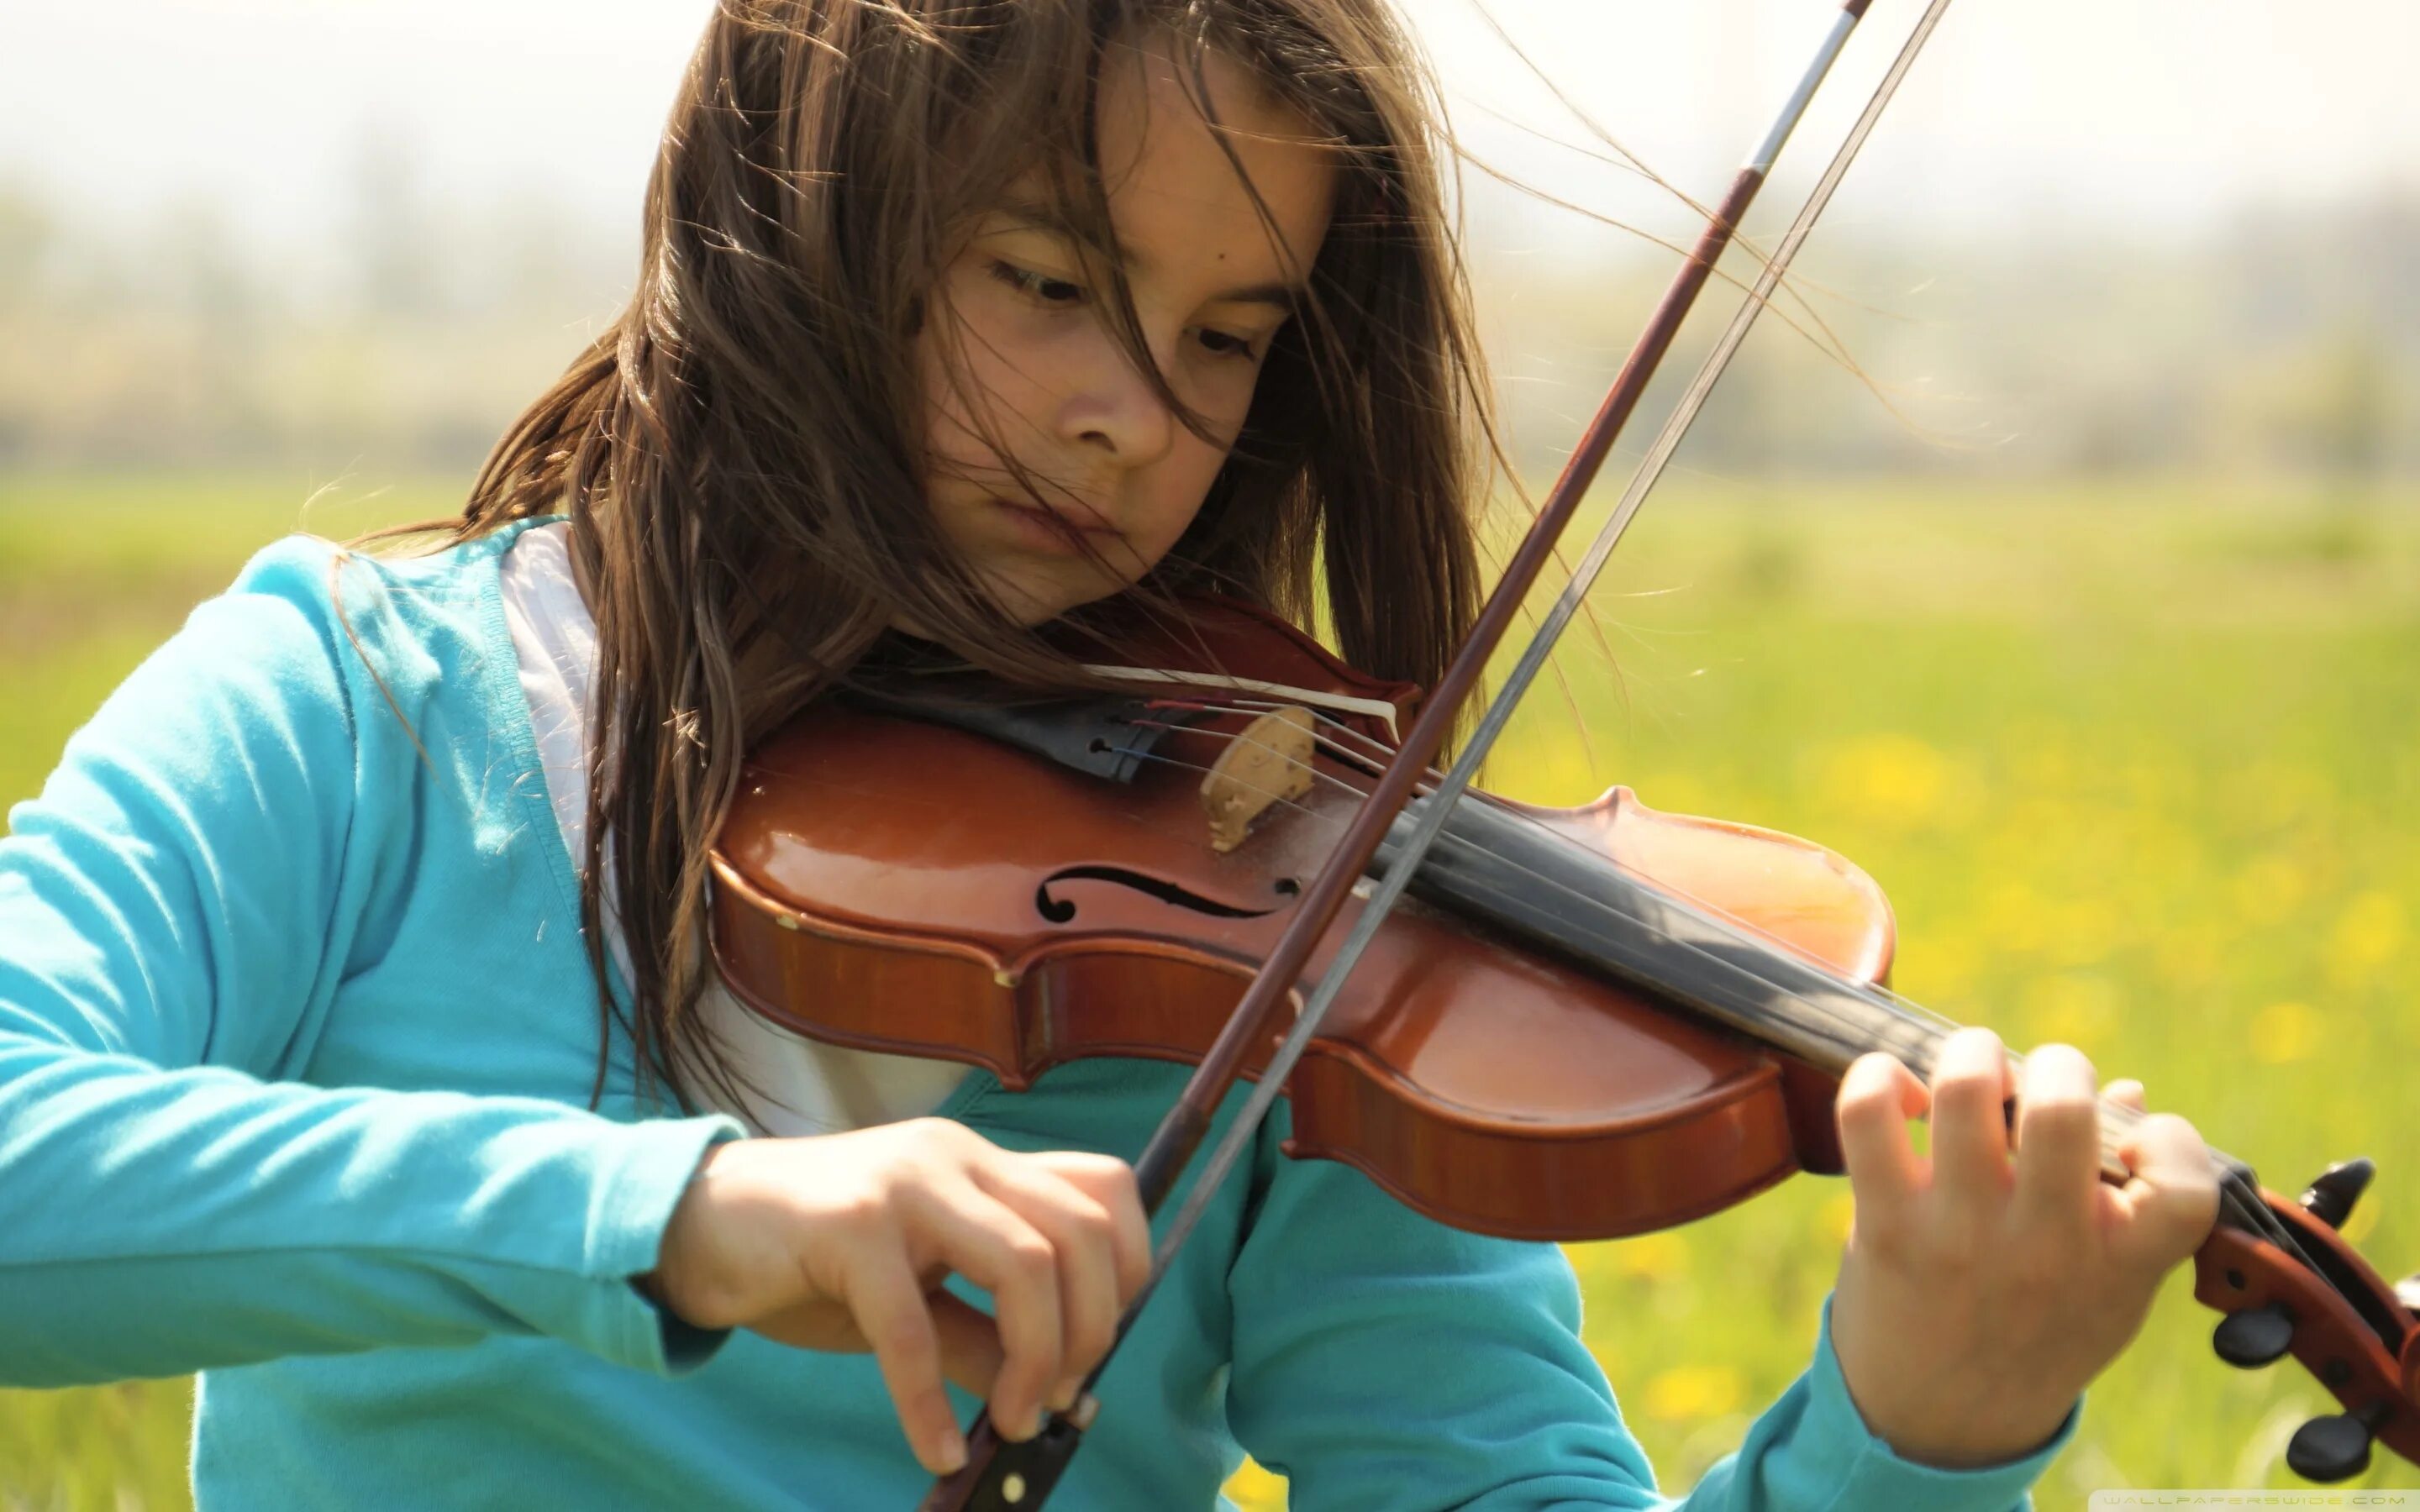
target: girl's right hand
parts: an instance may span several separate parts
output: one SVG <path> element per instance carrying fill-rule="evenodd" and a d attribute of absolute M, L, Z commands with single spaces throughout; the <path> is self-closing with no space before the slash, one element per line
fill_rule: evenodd
<path fill-rule="evenodd" d="M 655 1269 L 638 1284 L 680 1318 L 700 1328 L 743 1327 L 802 1349 L 875 1353 L 908 1441 L 926 1470 L 946 1474 L 963 1463 L 966 1449 L 942 1379 L 984 1396 L 1002 1436 L 1022 1441 L 1039 1429 L 1044 1406 L 1064 1409 L 1112 1343 L 1117 1318 L 1146 1279 L 1151 1238 L 1130 1167 L 1111 1156 L 1074 1152 L 1012 1153 L 948 1119 L 927 1118 L 832 1135 L 721 1143 L 707 1154 L 672 1215 Z M 953 1272 L 991 1292 L 998 1321 L 941 1288 Z"/>

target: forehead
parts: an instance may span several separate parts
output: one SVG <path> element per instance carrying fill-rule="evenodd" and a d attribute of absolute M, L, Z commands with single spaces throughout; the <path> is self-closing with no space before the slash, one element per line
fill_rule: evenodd
<path fill-rule="evenodd" d="M 1110 215 L 1124 255 L 1139 273 L 1204 277 L 1230 284 L 1241 277 L 1300 280 L 1325 236 L 1335 191 L 1336 169 L 1311 121 L 1275 98 L 1249 69 L 1214 52 L 1202 54 L 1199 72 L 1169 39 L 1109 47 L 1103 55 L 1096 116 L 1098 148 Z"/>

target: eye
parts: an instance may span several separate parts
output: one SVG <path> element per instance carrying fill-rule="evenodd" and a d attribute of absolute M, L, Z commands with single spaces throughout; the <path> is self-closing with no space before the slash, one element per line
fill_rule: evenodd
<path fill-rule="evenodd" d="M 989 270 L 992 276 L 1027 296 L 1045 303 L 1065 305 L 1082 302 L 1086 292 L 1079 284 L 1041 274 L 996 258 L 990 261 Z"/>
<path fill-rule="evenodd" d="M 1205 329 L 1199 332 L 1198 338 L 1203 347 L 1215 355 L 1256 359 L 1259 355 L 1249 339 L 1213 330 Z"/>

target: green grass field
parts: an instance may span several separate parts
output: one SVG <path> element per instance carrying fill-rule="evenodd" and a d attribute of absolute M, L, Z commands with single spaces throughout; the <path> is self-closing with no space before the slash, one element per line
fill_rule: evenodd
<path fill-rule="evenodd" d="M 1936 486 L 1779 490 L 1695 483 L 1654 502 L 1596 600 L 1600 646 L 1576 645 L 1496 767 L 1494 785 L 1526 798 L 1573 803 L 1620 780 L 1656 807 L 1738 818 L 1822 840 L 1861 863 L 1889 890 L 1901 928 L 1897 986 L 1952 1018 L 1992 1024 L 2016 1044 L 2073 1041 L 2291 1192 L 2331 1159 L 2371 1154 L 2382 1175 L 2350 1230 L 2390 1276 L 2420 1265 L 2420 1141 L 2401 1122 L 2408 1070 L 2420 1060 L 2420 498 L 2329 498 L 2180 484 L 1977 493 Z M 302 489 L 272 479 L 0 480 L 0 803 L 32 794 L 66 737 L 122 673 L 260 543 L 298 523 L 334 535 L 450 507 L 456 483 L 302 507 Z M 1588 1335 L 1669 1489 L 1689 1485 L 1804 1365 L 1848 1212 L 1842 1184 L 1804 1178 L 1730 1213 L 1671 1233 L 1571 1250 L 1589 1295 Z M 2218 1364 L 2180 1273 L 2134 1349 L 2095 1387 L 2082 1434 L 2039 1491 L 2044 1509 L 2080 1508 L 2096 1489 L 2286 1487 L 2284 1439 L 2329 1399 L 2292 1368 L 2243 1375 Z M 166 1382 L 52 1394 L 0 1393 L 0 1509 L 163 1509 L 182 1505 L 186 1387 Z M 2420 1489 L 2420 1471 L 2383 1458 L 2360 1485 Z M 1282 1505 L 1281 1483 L 1249 1471 L 1235 1489 L 1252 1507 Z"/>

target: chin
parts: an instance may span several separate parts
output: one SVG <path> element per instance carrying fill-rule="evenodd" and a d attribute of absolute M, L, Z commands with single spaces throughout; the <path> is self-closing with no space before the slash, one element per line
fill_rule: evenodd
<path fill-rule="evenodd" d="M 991 595 L 1003 613 L 1027 629 L 1040 627 L 1069 610 L 1115 592 L 1115 587 L 1079 588 L 1073 584 L 995 581 L 990 585 Z"/>

